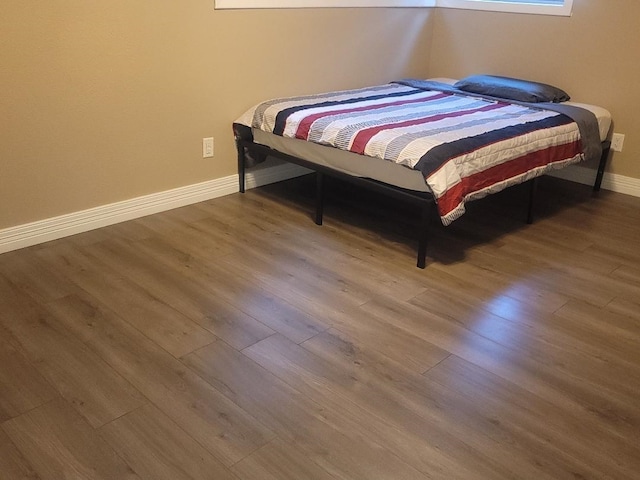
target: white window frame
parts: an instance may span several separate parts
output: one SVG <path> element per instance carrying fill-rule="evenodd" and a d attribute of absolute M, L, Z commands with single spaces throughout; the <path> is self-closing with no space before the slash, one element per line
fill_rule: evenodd
<path fill-rule="evenodd" d="M 215 9 L 266 9 L 289 8 L 333 8 L 368 7 L 435 7 L 491 11 L 564 16 L 571 16 L 573 0 L 565 0 L 562 6 L 556 5 L 528 3 L 506 0 L 215 0 Z"/>

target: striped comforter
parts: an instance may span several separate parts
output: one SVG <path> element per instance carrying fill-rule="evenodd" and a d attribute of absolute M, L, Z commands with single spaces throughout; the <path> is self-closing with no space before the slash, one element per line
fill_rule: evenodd
<path fill-rule="evenodd" d="M 465 203 L 543 174 L 551 169 L 577 162 L 583 159 L 582 145 L 579 128 L 572 119 L 559 113 L 523 105 L 435 90 L 427 90 L 399 83 L 393 83 L 374 87 L 267 101 L 251 109 L 237 122 L 281 136 L 302 139 L 371 157 L 377 157 L 421 171 L 436 201 L 443 224 L 447 225 L 465 213 Z"/>

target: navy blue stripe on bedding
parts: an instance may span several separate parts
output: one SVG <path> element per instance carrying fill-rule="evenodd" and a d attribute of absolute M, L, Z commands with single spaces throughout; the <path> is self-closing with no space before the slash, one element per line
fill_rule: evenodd
<path fill-rule="evenodd" d="M 411 90 L 388 94 L 388 93 L 377 95 L 357 97 L 336 101 L 329 101 L 303 105 L 301 105 L 284 109 L 277 114 L 273 133 L 282 137 L 286 124 L 287 118 L 293 113 L 307 109 L 340 105 L 348 105 L 350 104 L 381 99 L 402 97 L 416 94 L 421 92 L 420 88 Z"/>
<path fill-rule="evenodd" d="M 451 159 L 487 146 L 497 142 L 502 141 L 539 130 L 565 125 L 574 121 L 566 115 L 561 114 L 537 121 L 491 131 L 478 135 L 464 138 L 437 146 L 433 148 L 419 159 L 414 169 L 419 169 L 425 178 L 442 166 L 444 163 Z"/>

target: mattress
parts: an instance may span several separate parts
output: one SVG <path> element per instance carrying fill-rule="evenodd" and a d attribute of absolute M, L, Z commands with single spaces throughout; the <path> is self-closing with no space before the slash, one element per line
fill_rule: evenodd
<path fill-rule="evenodd" d="M 368 157 L 366 162 L 362 162 L 362 156 L 354 153 L 324 146 L 303 140 L 284 137 L 253 128 L 254 142 L 264 145 L 284 153 L 354 176 L 368 178 L 409 190 L 423 192 L 431 192 L 421 172 L 407 167 L 378 158 Z M 596 116 L 601 141 L 606 140 L 611 124 L 611 115 L 606 109 L 597 106 L 575 102 L 564 102 L 565 104 L 580 107 L 590 111 Z M 445 78 L 433 78 L 432 80 L 452 85 L 457 80 Z"/>

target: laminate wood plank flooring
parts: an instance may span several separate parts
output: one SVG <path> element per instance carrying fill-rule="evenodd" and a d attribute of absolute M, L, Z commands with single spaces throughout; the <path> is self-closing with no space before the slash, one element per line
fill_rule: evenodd
<path fill-rule="evenodd" d="M 12 344 L 16 341 L 10 332 L 0 325 L 0 365 L 3 365 L 0 369 L 0 422 L 10 419 L 45 403 L 56 396 L 56 392 L 38 371 L 31 364 L 22 350 Z"/>
<path fill-rule="evenodd" d="M 241 478 L 259 478 L 263 480 L 334 480 L 339 477 L 332 475 L 316 464 L 305 460 L 306 456 L 301 452 L 295 444 L 287 443 L 280 439 L 276 439 L 236 464 L 232 468 Z"/>
<path fill-rule="evenodd" d="M 27 413 L 6 422 L 2 425 L 3 429 L 24 456 L 42 480 L 54 480 L 72 478 L 92 480 L 116 478 L 126 480 L 132 480 L 140 478 L 125 461 L 114 452 L 100 434 L 81 418 L 68 402 L 61 399 L 56 399 Z"/>
<path fill-rule="evenodd" d="M 127 323 L 106 307 L 92 303 L 78 297 L 69 297 L 55 302 L 51 307 L 59 320 L 80 337 L 149 400 L 228 467 L 274 438 L 271 431 L 174 357 Z"/>
<path fill-rule="evenodd" d="M 221 480 L 237 479 L 227 468 L 182 429 L 154 406 L 148 404 L 100 428 L 100 432 L 113 449 L 144 479 L 155 480 L 204 480 L 213 478 Z"/>
<path fill-rule="evenodd" d="M 343 413 L 345 405 L 338 404 L 337 408 L 327 409 L 324 404 L 324 398 L 310 397 L 302 392 L 245 355 L 231 349 L 222 342 L 217 342 L 185 357 L 185 362 L 211 383 L 224 391 L 239 404 L 289 443 L 294 444 L 309 458 L 337 478 L 423 478 L 416 469 L 400 459 L 388 448 L 383 448 L 377 438 L 371 438 L 370 429 L 362 430 L 360 420 L 363 413 L 359 410 L 356 419 Z M 389 435 L 400 436 L 387 426 L 384 438 L 388 440 Z M 279 336 L 282 340 L 297 345 L 284 337 Z"/>
<path fill-rule="evenodd" d="M 324 226 L 313 224 L 315 180 L 309 175 L 0 255 L 0 479 L 385 480 L 638 479 L 640 462 L 640 199 L 605 191 L 593 196 L 589 187 L 547 177 L 540 181 L 535 223 L 525 224 L 527 189 L 516 187 L 468 205 L 468 212 L 448 228 L 432 218 L 426 270 L 415 269 L 416 230 L 419 217 L 416 207 L 328 180 Z"/>
<path fill-rule="evenodd" d="M 21 479 L 37 480 L 41 479 L 30 464 L 4 431 L 0 428 L 0 472 L 2 472 L 3 478 L 16 479 Z"/>
<path fill-rule="evenodd" d="M 48 269 L 64 272 L 93 297 L 109 307 L 170 353 L 180 356 L 213 341 L 213 335 L 179 312 L 172 308 L 160 299 L 150 294 L 147 290 L 111 269 L 107 264 L 103 264 L 72 248 L 60 245 L 45 251 L 39 251 L 37 255 L 46 261 Z"/>

